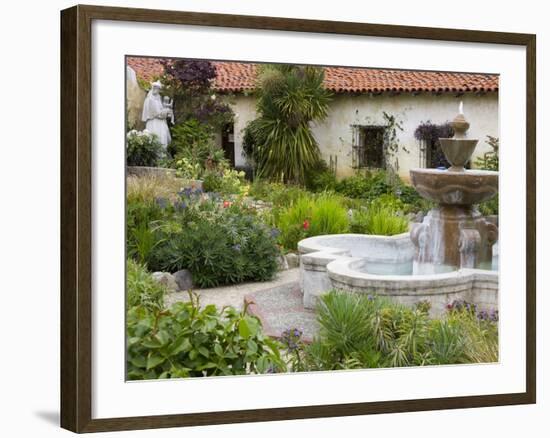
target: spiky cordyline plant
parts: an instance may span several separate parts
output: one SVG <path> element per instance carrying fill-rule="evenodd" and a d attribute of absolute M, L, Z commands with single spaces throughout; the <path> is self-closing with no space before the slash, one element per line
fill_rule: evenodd
<path fill-rule="evenodd" d="M 257 174 L 262 177 L 283 182 L 304 183 L 305 174 L 320 160 L 318 145 L 310 128 L 310 122 L 323 120 L 327 115 L 330 93 L 323 88 L 324 72 L 322 68 L 290 65 L 265 65 L 260 68 L 257 91 L 258 97 L 257 110 L 260 116 L 249 124 L 248 129 L 254 141 L 254 159 L 256 160 Z"/>

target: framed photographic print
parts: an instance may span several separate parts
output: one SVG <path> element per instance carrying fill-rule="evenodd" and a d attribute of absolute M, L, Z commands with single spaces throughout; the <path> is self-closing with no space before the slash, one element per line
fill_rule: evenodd
<path fill-rule="evenodd" d="M 525 34 L 88 6 L 76 6 L 61 12 L 62 193 L 61 384 L 61 426 L 76 433 L 535 403 L 535 214 L 535 35 Z"/>

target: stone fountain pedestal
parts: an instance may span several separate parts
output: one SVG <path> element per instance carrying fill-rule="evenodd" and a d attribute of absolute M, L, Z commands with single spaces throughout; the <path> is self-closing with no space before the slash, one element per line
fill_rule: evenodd
<path fill-rule="evenodd" d="M 492 248 L 498 237 L 498 230 L 495 224 L 486 220 L 473 206 L 443 205 L 430 211 L 422 223 L 414 225 L 411 231 L 411 238 L 416 250 L 416 255 L 413 265 L 413 272 L 417 274 L 430 274 L 453 271 L 462 268 L 491 269 L 493 257 Z"/>

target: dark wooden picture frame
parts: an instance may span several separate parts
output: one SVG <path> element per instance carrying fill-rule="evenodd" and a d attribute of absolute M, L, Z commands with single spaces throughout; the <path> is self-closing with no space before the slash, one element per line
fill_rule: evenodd
<path fill-rule="evenodd" d="M 536 222 L 536 153 L 535 149 L 536 133 L 536 36 L 526 34 L 309 20 L 266 17 L 88 6 L 80 5 L 61 11 L 61 317 L 61 426 L 75 432 L 90 432 L 265 421 L 447 409 L 536 403 L 536 397 Z M 306 32 L 499 44 L 524 46 L 526 50 L 526 125 L 527 165 L 526 306 L 526 391 L 521 393 L 327 405 L 170 415 L 92 419 L 92 253 L 92 201 L 91 110 L 92 102 L 91 79 L 91 26 L 93 20 L 107 20 Z"/>

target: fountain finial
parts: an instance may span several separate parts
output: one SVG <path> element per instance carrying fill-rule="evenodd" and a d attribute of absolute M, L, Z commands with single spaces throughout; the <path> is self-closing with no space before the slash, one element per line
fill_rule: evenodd
<path fill-rule="evenodd" d="M 463 102 L 461 101 L 459 105 L 459 113 L 454 119 L 451 124 L 455 133 L 453 137 L 458 139 L 466 137 L 466 131 L 469 129 L 470 123 L 465 119 L 463 111 Z"/>

